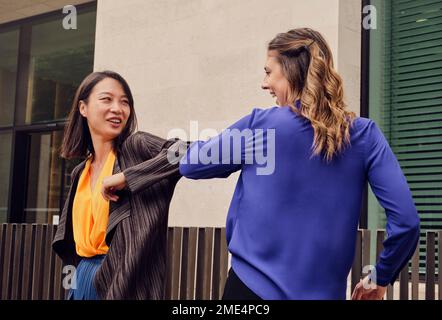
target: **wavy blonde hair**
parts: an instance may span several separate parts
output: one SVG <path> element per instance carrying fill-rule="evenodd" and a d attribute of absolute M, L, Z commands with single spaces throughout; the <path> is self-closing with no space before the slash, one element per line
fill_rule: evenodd
<path fill-rule="evenodd" d="M 292 106 L 293 111 L 310 121 L 314 130 L 313 152 L 312 156 L 323 154 L 325 160 L 329 162 L 350 144 L 350 128 L 356 115 L 352 112 L 346 110 L 346 105 L 344 101 L 343 82 L 333 66 L 333 58 L 330 48 L 320 33 L 308 28 L 298 28 L 277 35 L 268 45 L 268 51 L 273 50 L 277 52 L 277 59 L 282 66 L 282 70 L 290 85 L 289 101 L 295 104 L 298 100 L 299 108 Z"/>

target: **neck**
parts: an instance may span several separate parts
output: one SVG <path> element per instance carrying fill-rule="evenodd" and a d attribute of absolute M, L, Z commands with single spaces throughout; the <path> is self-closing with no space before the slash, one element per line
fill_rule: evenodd
<path fill-rule="evenodd" d="M 91 135 L 93 145 L 94 149 L 94 153 L 93 162 L 102 163 L 106 158 L 110 151 L 112 150 L 113 146 L 113 141 L 111 140 L 106 140 L 99 136 L 93 135 Z"/>

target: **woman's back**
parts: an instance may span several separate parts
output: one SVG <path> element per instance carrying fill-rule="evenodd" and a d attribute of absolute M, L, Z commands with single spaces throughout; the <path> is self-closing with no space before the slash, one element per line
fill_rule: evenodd
<path fill-rule="evenodd" d="M 366 177 L 364 142 L 367 138 L 368 119 L 356 118 L 351 138 L 352 147 L 328 164 L 320 157 L 311 158 L 313 138 L 313 129 L 310 123 L 298 116 L 287 107 L 277 107 L 256 113 L 254 124 L 256 128 L 275 129 L 275 166 L 274 173 L 270 175 L 256 175 L 254 165 L 244 167 L 240 179 L 243 185 L 242 197 L 232 199 L 241 203 L 237 212 L 229 211 L 229 224 L 239 223 L 239 229 L 244 224 L 249 232 L 232 229 L 229 247 L 232 252 L 238 251 L 239 256 L 249 252 L 242 252 L 242 248 L 254 248 L 256 258 L 255 262 L 262 273 L 275 278 L 271 281 L 280 283 L 271 298 L 338 298 L 337 292 L 345 292 L 346 278 L 353 259 L 356 232 L 361 204 L 361 197 Z M 242 273 L 249 273 L 257 266 L 247 266 L 241 260 L 235 270 L 241 278 Z M 271 292 L 273 288 L 254 288 L 255 280 L 245 282 L 255 293 Z M 283 266 L 277 273 L 273 269 L 275 264 Z"/>
<path fill-rule="evenodd" d="M 241 280 L 256 294 L 266 299 L 345 299 L 346 281 L 353 260 L 356 233 L 361 205 L 362 191 L 368 178 L 382 205 L 394 216 L 399 214 L 408 218 L 400 219 L 401 223 L 409 220 L 411 227 L 416 224 L 416 211 L 407 185 L 396 159 L 380 131 L 370 119 L 356 118 L 350 132 L 350 146 L 328 163 L 320 156 L 312 157 L 313 129 L 309 121 L 296 114 L 290 107 L 275 107 L 266 110 L 254 109 L 252 113 L 233 125 L 228 129 L 253 130 L 255 143 L 259 140 L 257 132 L 265 132 L 264 147 L 269 162 L 274 154 L 274 166 L 271 174 L 257 174 L 259 167 L 263 168 L 263 163 L 242 161 L 242 166 L 221 164 L 192 164 L 180 166 L 180 171 L 189 178 L 209 178 L 208 173 L 216 173 L 215 176 L 224 177 L 234 171 L 242 169 L 229 210 L 226 227 L 229 250 L 232 254 L 232 267 Z M 191 149 L 208 147 L 226 139 L 225 133 L 208 141 L 193 144 Z M 225 158 L 220 147 L 220 159 Z"/>

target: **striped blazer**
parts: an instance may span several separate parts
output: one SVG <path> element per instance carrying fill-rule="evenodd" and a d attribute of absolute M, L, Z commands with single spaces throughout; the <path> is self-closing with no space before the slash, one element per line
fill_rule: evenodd
<path fill-rule="evenodd" d="M 177 139 L 173 140 L 166 140 L 145 132 L 138 132 L 125 139 L 118 153 L 113 170 L 113 174 L 123 172 L 126 178 L 127 186 L 125 190 L 119 191 L 119 200 L 115 202 L 110 201 L 109 220 L 106 235 L 106 242 L 110 248 L 97 273 L 94 282 L 98 294 L 101 299 L 163 299 L 165 290 L 166 252 L 166 243 L 169 207 L 176 184 L 181 177 L 178 166 L 179 159 L 186 150 L 186 143 Z M 77 265 L 81 258 L 77 255 L 73 236 L 72 215 L 72 206 L 80 174 L 84 168 L 85 160 L 73 169 L 71 176 L 71 185 L 60 219 L 59 225 L 52 245 L 54 250 L 61 258 L 65 265 Z M 176 161 L 171 161 L 167 158 L 175 157 Z"/>

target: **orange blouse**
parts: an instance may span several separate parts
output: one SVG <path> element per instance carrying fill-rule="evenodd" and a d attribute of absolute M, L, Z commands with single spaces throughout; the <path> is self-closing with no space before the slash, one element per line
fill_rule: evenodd
<path fill-rule="evenodd" d="M 73 204 L 72 215 L 73 213 L 73 231 L 77 254 L 82 257 L 91 257 L 98 255 L 106 254 L 109 248 L 105 242 L 105 239 L 109 215 L 109 201 L 105 200 L 101 194 L 102 182 L 103 178 L 107 177 L 112 175 L 114 164 L 116 157 L 112 150 L 108 155 L 93 190 L 91 188 L 91 177 L 90 173 L 91 161 L 91 156 L 87 161 L 79 179 Z"/>

